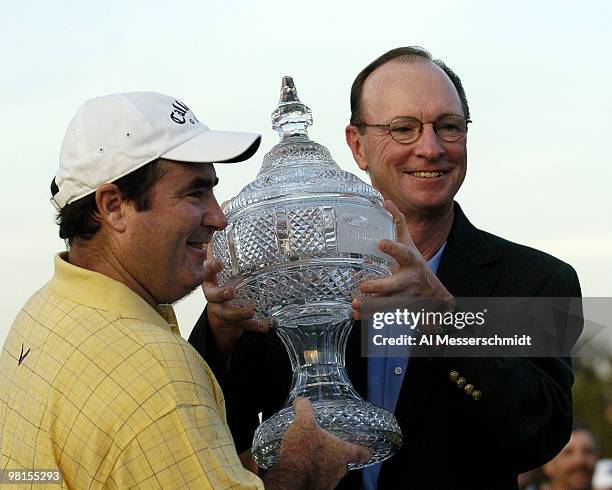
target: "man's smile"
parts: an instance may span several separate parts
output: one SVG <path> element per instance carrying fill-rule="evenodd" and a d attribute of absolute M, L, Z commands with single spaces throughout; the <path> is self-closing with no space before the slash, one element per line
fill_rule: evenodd
<path fill-rule="evenodd" d="M 426 179 L 435 178 L 441 177 L 448 173 L 448 171 L 414 171 L 410 172 L 404 172 L 411 176 L 418 178 Z"/>
<path fill-rule="evenodd" d="M 201 259 L 202 261 L 206 260 L 207 250 L 207 243 L 203 241 L 188 241 L 187 246 L 189 250 L 198 256 L 198 259 Z"/>

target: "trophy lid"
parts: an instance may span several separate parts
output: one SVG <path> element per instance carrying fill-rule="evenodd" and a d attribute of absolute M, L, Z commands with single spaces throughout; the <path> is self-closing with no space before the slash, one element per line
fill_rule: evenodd
<path fill-rule="evenodd" d="M 313 122 L 311 110 L 300 101 L 292 77 L 286 75 L 282 80 L 279 103 L 271 116 L 273 129 L 279 133 L 280 141 L 264 156 L 262 166 L 255 181 L 247 185 L 226 207 L 225 212 L 228 217 L 254 204 L 287 196 L 314 197 L 318 194 L 339 194 L 364 198 L 381 207 L 383 206 L 383 199 L 380 193 L 351 173 L 341 169 L 331 156 L 329 150 L 324 146 L 311 140 L 308 135 L 307 129 Z"/>

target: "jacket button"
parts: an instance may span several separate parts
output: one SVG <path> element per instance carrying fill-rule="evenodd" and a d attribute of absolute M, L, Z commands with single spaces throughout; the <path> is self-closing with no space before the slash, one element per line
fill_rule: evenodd
<path fill-rule="evenodd" d="M 398 366 L 399 367 L 395 367 L 394 371 L 396 375 L 401 375 L 403 371 L 403 369 L 402 368 Z"/>
<path fill-rule="evenodd" d="M 476 401 L 480 400 L 482 397 L 482 392 L 479 390 L 475 390 L 472 394 L 473 399 Z"/>
<path fill-rule="evenodd" d="M 465 386 L 467 382 L 466 378 L 462 377 L 459 377 L 456 382 L 456 383 L 459 388 L 463 388 Z"/>
<path fill-rule="evenodd" d="M 451 370 L 449 377 L 450 379 L 453 383 L 456 382 L 460 375 L 458 371 L 454 370 L 452 372 Z"/>
<path fill-rule="evenodd" d="M 464 388 L 465 393 L 469 395 L 473 393 L 475 388 L 474 385 L 470 384 L 466 384 Z"/>

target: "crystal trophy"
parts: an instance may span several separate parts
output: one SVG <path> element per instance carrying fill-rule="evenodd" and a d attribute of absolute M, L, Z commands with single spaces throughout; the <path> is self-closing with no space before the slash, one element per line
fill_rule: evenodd
<path fill-rule="evenodd" d="M 342 439 L 369 447 L 373 457 L 365 464 L 348 466 L 353 469 L 383 461 L 399 449 L 402 439 L 400 428 L 392 414 L 362 399 L 352 387 L 345 370 L 345 348 L 352 321 L 351 300 L 360 296 L 359 285 L 366 280 L 388 276 L 394 261 L 378 249 L 377 243 L 382 238 L 396 238 L 392 216 L 384 208 L 381 194 L 352 174 L 340 169 L 326 148 L 308 138 L 307 129 L 312 123 L 311 110 L 299 101 L 292 77 L 283 77 L 279 104 L 272 114 L 272 126 L 280 135 L 280 142 L 266 154 L 256 180 L 245 187 L 225 208 L 228 226 L 214 235 L 212 242 L 213 254 L 225 264 L 218 278 L 221 285 L 233 287 L 237 293 L 233 304 L 254 307 L 257 319 L 270 319 L 288 352 L 293 372 L 292 386 L 285 407 L 259 426 L 254 437 L 252 453 L 258 465 L 266 470 L 275 463 L 284 433 L 294 418 L 292 403 L 297 396 L 306 397 L 312 402 L 316 419 L 321 427 Z"/>

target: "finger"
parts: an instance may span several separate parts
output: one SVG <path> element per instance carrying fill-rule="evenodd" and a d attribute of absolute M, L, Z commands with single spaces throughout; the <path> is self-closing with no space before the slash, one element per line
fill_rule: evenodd
<path fill-rule="evenodd" d="M 230 324 L 228 326 L 235 329 L 247 330 L 258 333 L 264 333 L 271 329 L 271 322 L 266 320 L 259 320 L 253 319 L 254 313 L 253 311 L 246 308 L 243 309 L 235 307 L 229 305 L 209 304 L 208 309 L 208 313 L 219 321 Z"/>
<path fill-rule="evenodd" d="M 418 262 L 420 255 L 419 256 L 415 253 L 416 247 L 402 243 L 390 240 L 384 239 L 379 241 L 379 249 L 394 259 L 401 266 L 411 266 Z"/>
<path fill-rule="evenodd" d="M 364 464 L 368 462 L 372 457 L 372 453 L 367 447 L 345 442 L 345 450 L 347 455 L 348 463 Z"/>
<path fill-rule="evenodd" d="M 216 285 L 217 283 L 217 274 L 223 269 L 223 265 L 221 261 L 214 257 L 208 257 L 204 262 L 205 277 L 204 282 L 208 282 L 212 283 Z"/>
<path fill-rule="evenodd" d="M 360 309 L 361 311 L 361 300 L 357 298 L 354 298 L 351 304 L 352 308 L 352 315 L 354 320 L 360 320 L 361 318 Z"/>
<path fill-rule="evenodd" d="M 268 322 L 251 319 L 247 320 L 237 321 L 231 322 L 231 327 L 249 331 L 257 333 L 266 333 L 270 329 L 270 325 Z"/>
<path fill-rule="evenodd" d="M 397 207 L 391 200 L 385 200 L 384 205 L 385 209 L 392 214 L 394 223 L 396 227 L 397 237 L 398 242 L 408 245 L 410 244 L 415 245 L 410 235 L 406 222 L 405 217 Z"/>
<path fill-rule="evenodd" d="M 266 333 L 271 327 L 270 323 L 266 321 L 262 321 L 251 319 L 253 320 L 248 320 L 240 322 L 240 326 L 243 330 L 247 330 L 258 333 Z"/>
<path fill-rule="evenodd" d="M 305 398 L 301 397 L 297 397 L 293 402 L 293 407 L 295 415 L 294 422 L 298 425 L 308 425 L 317 424 L 314 416 L 314 410 L 310 401 Z"/>
<path fill-rule="evenodd" d="M 239 307 L 226 303 L 209 303 L 208 307 L 210 312 L 220 319 L 229 322 L 244 321 L 252 319 L 256 313 L 251 307 Z"/>
<path fill-rule="evenodd" d="M 211 282 L 205 282 L 202 286 L 203 291 L 206 298 L 208 302 L 215 303 L 220 303 L 229 301 L 235 297 L 235 290 L 230 287 L 220 287 Z"/>
<path fill-rule="evenodd" d="M 412 285 L 416 283 L 414 271 L 406 269 L 391 276 L 375 280 L 368 281 L 359 286 L 362 293 L 370 295 L 389 295 L 402 292 L 409 294 L 412 289 Z"/>

